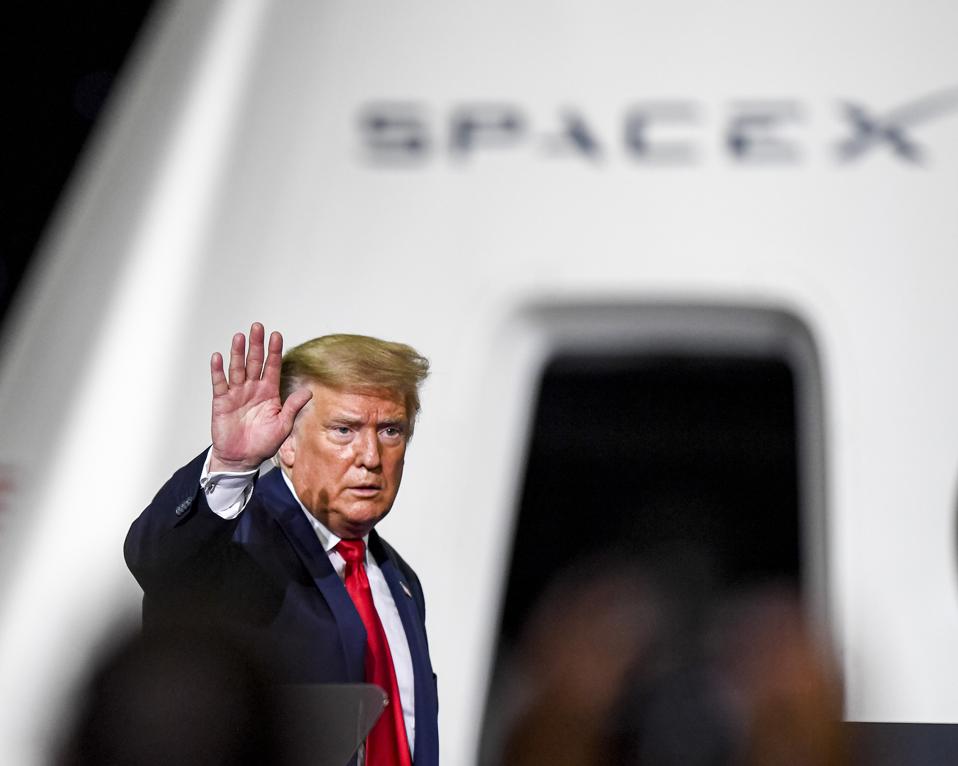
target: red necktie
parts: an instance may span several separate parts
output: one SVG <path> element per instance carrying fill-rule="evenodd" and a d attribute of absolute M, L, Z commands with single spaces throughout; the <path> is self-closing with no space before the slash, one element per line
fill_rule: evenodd
<path fill-rule="evenodd" d="M 367 645 L 365 657 L 365 680 L 382 688 L 388 694 L 387 707 L 367 737 L 365 761 L 366 766 L 412 766 L 396 675 L 386 635 L 374 605 L 365 566 L 365 543 L 360 540 L 341 540 L 334 548 L 346 561 L 345 586 L 361 618 L 367 632 Z"/>

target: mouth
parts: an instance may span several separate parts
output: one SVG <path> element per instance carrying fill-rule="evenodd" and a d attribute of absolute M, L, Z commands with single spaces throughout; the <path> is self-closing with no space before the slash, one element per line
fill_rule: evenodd
<path fill-rule="evenodd" d="M 374 485 L 358 485 L 349 487 L 349 491 L 353 494 L 360 497 L 372 497 L 376 495 L 381 491 L 381 487 Z"/>

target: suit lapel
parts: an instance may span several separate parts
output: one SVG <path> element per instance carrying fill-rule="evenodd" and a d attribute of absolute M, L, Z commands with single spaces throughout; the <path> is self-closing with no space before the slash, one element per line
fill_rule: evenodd
<path fill-rule="evenodd" d="M 409 646 L 413 667 L 415 692 L 416 742 L 417 763 L 429 761 L 425 753 L 428 749 L 425 741 L 428 736 L 427 725 L 419 723 L 435 720 L 435 703 L 435 689 L 424 626 L 411 589 L 394 558 L 390 556 L 374 529 L 369 536 L 369 546 L 379 565 L 388 585 L 402 622 Z"/>
<path fill-rule="evenodd" d="M 414 663 L 419 656 L 424 656 L 425 636 L 412 592 L 397 564 L 387 551 L 374 529 L 369 535 L 369 546 L 386 580 L 403 624 L 413 655 Z"/>
<path fill-rule="evenodd" d="M 351 681 L 360 682 L 364 681 L 364 657 L 366 641 L 366 632 L 361 620 L 342 582 L 332 566 L 327 555 L 299 504 L 289 491 L 278 469 L 274 469 L 259 479 L 256 490 L 265 508 L 277 522 L 309 573 L 333 614 L 339 633 Z"/>

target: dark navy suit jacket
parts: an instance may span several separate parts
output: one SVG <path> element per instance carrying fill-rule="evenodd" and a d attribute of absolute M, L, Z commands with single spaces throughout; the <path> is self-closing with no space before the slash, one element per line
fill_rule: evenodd
<path fill-rule="evenodd" d="M 183 604 L 199 605 L 190 614 L 211 616 L 233 627 L 252 648 L 271 661 L 273 680 L 279 683 L 361 683 L 364 679 L 365 629 L 353 603 L 296 499 L 291 494 L 277 469 L 259 478 L 249 503 L 236 519 L 224 520 L 209 509 L 199 483 L 206 451 L 175 473 L 131 527 L 123 550 L 129 567 L 144 590 L 144 624 L 146 629 L 163 614 L 183 613 Z M 374 530 L 369 534 L 369 549 L 381 568 L 401 617 L 412 657 L 415 694 L 415 766 L 438 766 L 438 699 L 426 638 L 424 597 L 416 574 Z"/>

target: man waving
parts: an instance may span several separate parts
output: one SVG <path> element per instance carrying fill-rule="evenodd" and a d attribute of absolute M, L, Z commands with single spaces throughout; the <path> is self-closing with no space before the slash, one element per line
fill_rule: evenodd
<path fill-rule="evenodd" d="M 234 335 L 227 372 L 220 354 L 212 354 L 212 446 L 174 474 L 132 526 L 125 545 L 126 562 L 144 590 L 144 623 L 147 630 L 153 624 L 212 619 L 231 628 L 271 663 L 274 680 L 284 683 L 376 683 L 386 691 L 389 705 L 367 738 L 365 753 L 366 766 L 438 765 L 437 696 L 426 640 L 424 599 L 416 574 L 373 529 L 393 506 L 401 481 L 405 454 L 419 409 L 419 388 L 428 373 L 428 361 L 406 345 L 358 335 L 332 335 L 313 339 L 282 355 L 282 336 L 273 331 L 264 354 L 264 329 L 258 322 L 250 328 L 248 354 L 243 333 Z M 261 463 L 272 458 L 278 468 L 257 477 Z"/>

